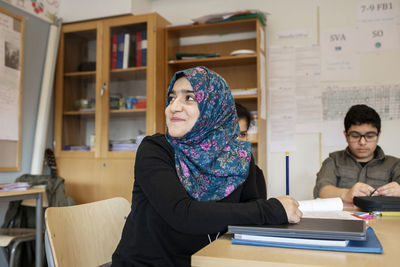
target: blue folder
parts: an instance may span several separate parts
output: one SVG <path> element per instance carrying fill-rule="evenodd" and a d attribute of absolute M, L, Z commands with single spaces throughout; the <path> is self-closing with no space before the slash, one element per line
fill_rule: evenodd
<path fill-rule="evenodd" d="M 383 252 L 383 248 L 374 231 L 370 226 L 365 233 L 367 237 L 365 241 L 349 241 L 348 245 L 344 247 L 323 246 L 309 245 L 304 245 L 285 243 L 277 243 L 271 242 L 255 241 L 243 240 L 232 238 L 232 244 L 248 245 L 263 246 L 273 247 L 294 248 L 302 249 L 319 250 L 335 251 L 350 252 L 367 253 L 371 253 L 382 254 Z"/>

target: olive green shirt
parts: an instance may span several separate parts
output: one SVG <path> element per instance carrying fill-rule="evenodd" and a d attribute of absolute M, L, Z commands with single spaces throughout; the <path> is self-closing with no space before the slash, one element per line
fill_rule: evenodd
<path fill-rule="evenodd" d="M 329 157 L 324 161 L 320 170 L 317 174 L 316 184 L 314 188 L 314 196 L 315 198 L 319 197 L 319 193 L 322 188 L 327 185 L 332 185 L 341 188 L 351 188 L 355 183 L 360 182 L 368 184 L 373 187 L 377 188 L 388 183 L 395 181 L 400 184 L 400 159 L 392 156 L 386 156 L 381 148 L 377 146 L 374 154 L 374 158 L 363 167 L 361 165 L 354 157 L 348 147 L 344 150 L 334 152 L 329 154 Z"/>

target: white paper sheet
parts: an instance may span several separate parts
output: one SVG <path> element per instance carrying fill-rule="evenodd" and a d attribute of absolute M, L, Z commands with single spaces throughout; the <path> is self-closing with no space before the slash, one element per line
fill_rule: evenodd
<path fill-rule="evenodd" d="M 338 198 L 318 198 L 316 199 L 299 201 L 299 209 L 303 212 L 318 212 L 335 211 L 339 211 L 343 210 L 343 203 L 341 199 L 337 197 Z"/>
<path fill-rule="evenodd" d="M 394 84 L 368 84 L 344 86 L 334 85 L 329 85 L 324 87 L 322 96 L 323 110 L 323 120 L 335 120 L 342 121 L 347 111 L 352 105 L 359 104 L 366 104 L 374 108 L 379 114 L 382 120 L 400 120 L 400 86 L 399 82 Z"/>
<path fill-rule="evenodd" d="M 358 80 L 360 76 L 360 61 L 359 54 L 356 54 L 356 42 L 357 36 L 354 28 L 339 28 L 335 29 L 329 29 L 322 31 L 321 38 L 321 80 L 328 81 Z"/>
<path fill-rule="evenodd" d="M 0 18 L 0 96 L 0 125 L 8 125 L 5 127 L 1 127 L 0 134 L 0 140 L 18 140 L 19 136 L 19 104 L 20 94 L 20 61 L 21 53 L 20 49 L 21 43 L 21 37 L 20 33 L 13 30 L 13 18 L 3 15 Z"/>
<path fill-rule="evenodd" d="M 297 108 L 296 127 L 296 133 L 307 133 L 318 132 L 321 130 L 322 116 L 322 106 L 320 82 L 321 63 L 320 51 L 320 47 L 315 45 L 310 46 L 296 47 L 296 104 Z"/>
<path fill-rule="evenodd" d="M 370 21 L 381 21 L 386 20 L 386 21 L 397 18 L 399 14 L 398 0 L 359 0 L 356 7 L 357 11 L 357 16 L 359 21 L 369 22 Z"/>
<path fill-rule="evenodd" d="M 375 52 L 387 50 L 394 50 L 399 49 L 400 45 L 399 26 L 395 20 L 390 21 L 368 22 L 363 22 L 359 24 L 357 28 L 358 38 L 358 46 L 360 51 L 369 52 Z"/>
<path fill-rule="evenodd" d="M 343 133 L 344 129 L 344 125 L 343 120 L 339 120 L 341 121 L 324 121 L 322 125 L 322 146 L 327 147 L 346 147 L 347 145 L 345 137 Z"/>

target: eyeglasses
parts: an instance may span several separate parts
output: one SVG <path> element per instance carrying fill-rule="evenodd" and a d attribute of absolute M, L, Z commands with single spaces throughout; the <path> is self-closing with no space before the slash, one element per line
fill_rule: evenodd
<path fill-rule="evenodd" d="M 378 133 L 374 132 L 369 132 L 363 135 L 357 132 L 349 132 L 351 133 L 347 134 L 348 140 L 349 142 L 354 143 L 359 142 L 364 136 L 365 141 L 368 142 L 376 142 L 378 138 Z"/>

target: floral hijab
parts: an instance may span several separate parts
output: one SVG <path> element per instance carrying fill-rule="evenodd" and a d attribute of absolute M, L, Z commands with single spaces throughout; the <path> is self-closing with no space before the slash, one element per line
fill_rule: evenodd
<path fill-rule="evenodd" d="M 240 130 L 233 97 L 225 80 L 218 74 L 204 67 L 197 67 L 175 73 L 168 88 L 168 94 L 170 93 L 176 80 L 181 77 L 188 79 L 194 90 L 200 113 L 198 120 L 190 131 L 180 138 L 176 138 L 169 136 L 167 128 L 166 138 L 173 148 L 175 153 L 175 166 L 180 181 L 190 196 L 198 201 L 213 201 L 223 199 L 229 195 L 247 179 L 251 157 L 251 144 L 237 139 Z M 166 106 L 170 105 L 167 98 Z"/>

